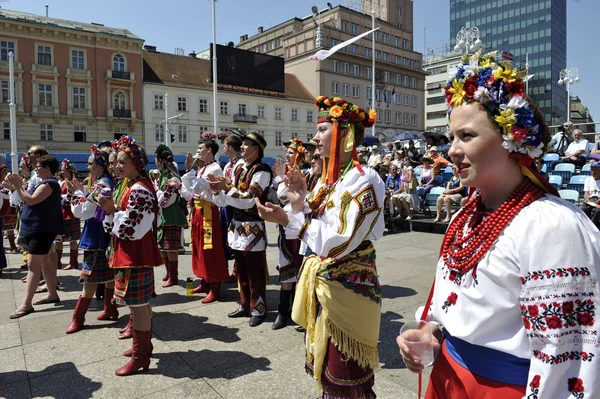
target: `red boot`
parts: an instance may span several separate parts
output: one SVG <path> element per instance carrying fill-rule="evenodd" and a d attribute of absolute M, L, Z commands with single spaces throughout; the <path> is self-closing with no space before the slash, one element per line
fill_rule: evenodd
<path fill-rule="evenodd" d="M 117 321 L 119 316 L 116 304 L 113 301 L 114 289 L 105 288 L 104 293 L 104 309 L 103 313 L 98 316 L 96 320 L 110 320 Z"/>
<path fill-rule="evenodd" d="M 168 281 L 169 277 L 170 270 L 169 261 L 168 257 L 164 257 L 162 258 L 165 265 L 166 273 L 162 278 L 163 283 L 164 282 Z"/>
<path fill-rule="evenodd" d="M 169 266 L 168 279 L 165 283 L 162 284 L 162 287 L 165 288 L 173 286 L 178 285 L 178 260 L 172 261 L 174 260 L 169 260 L 168 262 Z"/>
<path fill-rule="evenodd" d="M 72 321 L 66 332 L 68 334 L 74 333 L 79 331 L 83 329 L 85 319 L 85 315 L 88 309 L 92 299 L 90 298 L 86 298 L 79 296 L 75 309 L 73 316 Z"/>
<path fill-rule="evenodd" d="M 150 360 L 151 331 L 143 331 L 133 330 L 133 336 L 132 357 L 130 361 L 122 367 L 116 370 L 115 373 L 118 376 L 126 376 L 134 374 L 141 368 L 145 371 L 149 370 Z"/>
<path fill-rule="evenodd" d="M 153 352 L 153 345 L 151 341 L 152 336 L 151 332 L 148 336 L 150 352 L 150 356 L 152 356 Z M 128 349 L 123 352 L 123 356 L 128 357 L 132 357 L 133 352 L 133 348 L 129 348 L 131 349 Z M 152 329 L 152 325 L 151 323 L 151 327 Z"/>
<path fill-rule="evenodd" d="M 202 280 L 200 285 L 194 289 L 193 288 L 193 292 L 197 294 L 200 293 L 209 293 L 210 289 L 210 285 L 208 284 L 203 280 Z"/>
<path fill-rule="evenodd" d="M 124 328 L 119 331 L 120 333 L 118 337 L 118 339 L 129 339 L 133 337 L 133 315 L 134 314 L 130 313 L 130 318 L 128 323 Z"/>
<path fill-rule="evenodd" d="M 212 283 L 209 285 L 210 289 L 209 293 L 206 297 L 201 300 L 202 303 L 206 304 L 214 302 L 220 300 L 220 293 L 221 283 Z"/>
<path fill-rule="evenodd" d="M 76 269 L 79 267 L 78 258 L 78 248 L 70 248 L 70 257 L 69 264 L 63 268 L 63 270 L 67 270 Z"/>

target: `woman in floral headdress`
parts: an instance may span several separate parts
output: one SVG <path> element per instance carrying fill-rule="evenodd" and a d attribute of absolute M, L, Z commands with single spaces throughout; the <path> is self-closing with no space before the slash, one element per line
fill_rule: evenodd
<path fill-rule="evenodd" d="M 62 201 L 62 211 L 63 215 L 65 232 L 60 239 L 56 241 L 56 250 L 58 257 L 59 269 L 61 264 L 61 259 L 63 251 L 63 245 L 65 241 L 69 242 L 70 248 L 70 257 L 68 265 L 62 269 L 69 270 L 73 268 L 78 268 L 78 251 L 77 242 L 81 237 L 80 219 L 75 217 L 71 210 L 72 193 L 68 189 L 67 182 L 73 180 L 77 171 L 75 165 L 65 158 L 62 162 L 60 173 L 63 179 L 60 183 L 61 187 Z"/>
<path fill-rule="evenodd" d="M 600 320 L 595 312 L 600 296 L 598 278 L 600 271 L 600 232 L 578 208 L 558 197 L 556 192 L 538 173 L 532 165 L 549 141 L 548 128 L 536 104 L 524 94 L 525 72 L 514 69 L 508 62 L 495 60 L 493 54 L 465 56 L 451 74 L 446 89 L 446 97 L 449 110 L 451 147 L 449 153 L 464 185 L 475 191 L 468 202 L 452 219 L 442 245 L 435 283 L 425 308 L 416 316 L 430 322 L 435 336 L 435 347 L 442 346 L 432 371 L 426 398 L 488 398 L 493 399 L 530 398 L 600 398 L 597 359 Z M 410 330 L 397 340 L 404 362 L 412 372 L 421 373 L 424 367 L 419 358 L 404 343 L 403 338 L 413 340 L 419 336 L 419 330 Z"/>
<path fill-rule="evenodd" d="M 112 197 L 99 197 L 99 204 L 107 213 L 104 223 L 105 229 L 112 234 L 110 266 L 115 272 L 115 300 L 117 304 L 129 306 L 133 314 L 133 340 L 132 349 L 125 352 L 124 356 L 131 356 L 131 361 L 115 371 L 115 375 L 122 376 L 134 374 L 140 369 L 148 370 L 152 348 L 151 338 L 152 332 L 152 311 L 149 300 L 154 296 L 154 267 L 163 265 L 156 239 L 156 231 L 161 222 L 161 211 L 154 187 L 145 170 L 148 160 L 142 147 L 131 136 L 122 136 L 116 143 L 118 167 L 121 176 L 128 179 L 127 185 L 116 207 Z"/>
<path fill-rule="evenodd" d="M 374 110 L 368 114 L 361 108 L 342 99 L 322 96 L 315 101 L 319 110 L 316 134 L 314 138 L 319 153 L 324 157 L 323 176 L 311 192 L 307 194 L 306 181 L 296 166 L 286 175 L 287 197 L 289 204 L 284 208 L 268 203 L 264 206 L 257 204 L 261 215 L 265 220 L 278 223 L 285 227 L 286 239 L 301 239 L 301 252 L 306 257 L 302 265 L 292 312 L 292 319 L 306 329 L 305 343 L 306 371 L 316 379 L 323 391 L 323 398 L 373 398 L 374 371 L 379 365 L 377 345 L 379 339 L 381 291 L 375 266 L 375 251 L 372 241 L 380 238 L 384 230 L 382 211 L 385 193 L 384 184 L 374 169 L 359 164 L 355 145 L 362 143 L 365 128 L 372 126 L 376 118 Z"/>
<path fill-rule="evenodd" d="M 74 216 L 85 221 L 83 232 L 79 245 L 84 251 L 80 279 L 83 284 L 83 289 L 75 308 L 71 323 L 66 332 L 70 334 L 80 331 L 84 326 L 85 316 L 99 284 L 104 284 L 104 311 L 96 319 L 118 321 L 118 311 L 112 300 L 114 291 L 114 274 L 108 265 L 108 260 L 105 253 L 109 243 L 109 235 L 104 231 L 103 224 L 105 214 L 98 204 L 98 198 L 102 196 L 111 196 L 114 188 L 114 182 L 109 171 L 109 154 L 105 151 L 100 150 L 98 146 L 93 144 L 87 166 L 91 185 L 89 190 L 84 189 L 83 185 L 76 179 L 65 181 L 66 186 L 71 194 L 70 207 Z"/>
<path fill-rule="evenodd" d="M 278 268 L 281 287 L 277 318 L 271 328 L 275 330 L 285 327 L 291 315 L 291 307 L 293 300 L 295 285 L 299 269 L 301 265 L 303 257 L 300 253 L 300 240 L 296 239 L 286 239 L 285 230 L 282 225 L 278 225 L 279 230 L 278 245 L 280 251 Z M 286 147 L 285 164 L 278 158 L 273 167 L 274 178 L 272 184 L 272 188 L 276 191 L 279 202 L 283 207 L 289 203 L 287 197 L 287 188 L 284 183 L 285 175 L 295 166 L 299 168 L 304 164 L 305 160 L 306 150 L 301 140 L 297 138 L 292 138 L 290 142 L 283 143 Z"/>

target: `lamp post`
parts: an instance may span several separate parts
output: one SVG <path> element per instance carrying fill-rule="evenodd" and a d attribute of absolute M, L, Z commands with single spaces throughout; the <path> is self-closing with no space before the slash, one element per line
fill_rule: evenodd
<path fill-rule="evenodd" d="M 560 71 L 558 83 L 560 85 L 566 85 L 567 93 L 567 111 L 566 122 L 570 122 L 570 88 L 571 84 L 576 83 L 580 81 L 578 74 L 578 68 L 566 68 Z"/>
<path fill-rule="evenodd" d="M 457 33 L 456 38 L 457 43 L 454 48 L 454 52 L 458 52 L 464 49 L 466 55 L 470 52 L 473 53 L 483 47 L 483 43 L 480 39 L 480 30 L 476 27 L 472 27 L 468 29 L 462 27 L 460 31 Z"/>

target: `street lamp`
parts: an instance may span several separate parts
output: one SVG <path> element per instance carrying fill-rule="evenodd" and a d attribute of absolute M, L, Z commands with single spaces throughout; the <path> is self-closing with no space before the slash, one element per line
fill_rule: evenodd
<path fill-rule="evenodd" d="M 578 68 L 566 68 L 560 71 L 558 83 L 560 85 L 566 85 L 567 93 L 567 111 L 566 122 L 570 121 L 570 85 L 580 81 L 578 74 Z"/>
<path fill-rule="evenodd" d="M 480 30 L 476 27 L 472 27 L 467 30 L 464 26 L 460 30 L 455 37 L 457 42 L 454 48 L 454 52 L 460 52 L 463 48 L 468 55 L 469 52 L 473 53 L 483 47 L 483 43 L 480 39 Z"/>

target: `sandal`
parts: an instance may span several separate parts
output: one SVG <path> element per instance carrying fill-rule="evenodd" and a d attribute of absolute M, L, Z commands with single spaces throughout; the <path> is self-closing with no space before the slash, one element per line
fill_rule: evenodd
<path fill-rule="evenodd" d="M 16 310 L 10 315 L 10 319 L 15 319 L 23 317 L 34 312 L 34 308 L 32 307 L 33 308 L 22 310 Z"/>
<path fill-rule="evenodd" d="M 39 293 L 44 293 L 48 292 L 48 290 L 46 286 L 41 287 L 37 288 L 35 292 L 36 294 Z"/>
<path fill-rule="evenodd" d="M 60 298 L 54 299 L 47 298 L 43 298 L 33 303 L 34 305 L 51 304 L 58 303 L 60 302 Z"/>

